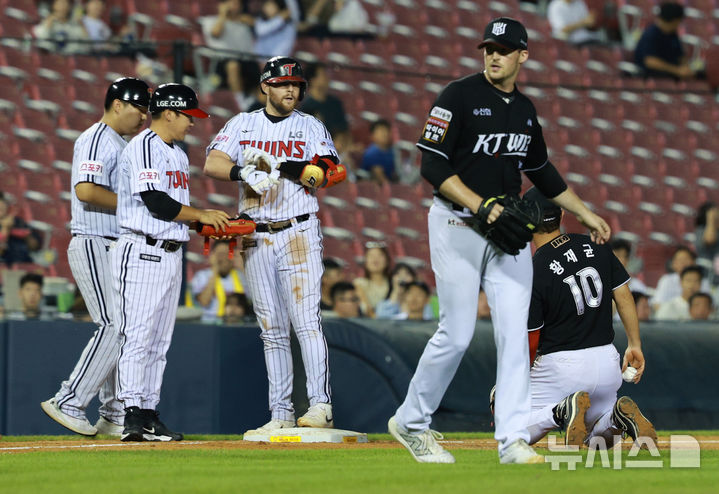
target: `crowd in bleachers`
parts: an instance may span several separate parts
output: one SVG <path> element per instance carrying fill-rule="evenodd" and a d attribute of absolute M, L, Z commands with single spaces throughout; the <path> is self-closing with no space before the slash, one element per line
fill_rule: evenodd
<path fill-rule="evenodd" d="M 407 265 L 430 290 L 433 284 L 427 241 L 426 207 L 433 191 L 419 176 L 414 145 L 435 93 L 451 78 L 481 69 L 481 58 L 475 47 L 486 21 L 501 14 L 519 18 L 530 30 L 531 56 L 520 76 L 519 87 L 535 101 L 553 162 L 584 199 L 609 221 L 617 238 L 629 241 L 628 268 L 645 287 L 633 291 L 649 295 L 648 306 L 658 317 L 662 285 L 657 285 L 677 244 L 693 245 L 706 284 L 698 292 L 716 296 L 719 250 L 716 206 L 708 205 L 719 194 L 719 149 L 714 138 L 719 107 L 705 80 L 696 79 L 706 45 L 719 41 L 714 20 L 719 4 L 713 0 L 689 1 L 678 17 L 676 8 L 654 10 L 652 0 L 517 2 L 477 2 L 462 0 L 278 0 L 168 1 L 105 0 L 73 1 L 0 0 L 0 140 L 6 152 L 0 161 L 5 206 L 18 223 L 9 235 L 3 219 L 2 245 L 22 246 L 26 251 L 22 260 L 6 261 L 13 250 L 4 246 L 3 263 L 72 280 L 67 262 L 70 168 L 73 140 L 101 115 L 100 104 L 109 79 L 143 71 L 158 83 L 172 78 L 173 60 L 167 41 L 181 39 L 195 46 L 183 68 L 216 118 L 197 123 L 186 145 L 193 171 L 192 197 L 195 204 L 233 209 L 234 186 L 201 176 L 205 145 L 232 113 L 264 106 L 258 86 L 258 59 L 282 40 L 306 66 L 310 87 L 302 108 L 325 121 L 354 181 L 320 193 L 325 255 L 338 261 L 353 289 L 335 293 L 346 304 L 358 299 L 358 314 L 373 316 L 381 300 L 400 305 L 399 288 L 387 274 L 383 282 L 367 270 L 365 242 L 381 242 L 388 256 L 384 269 Z M 642 33 L 653 29 L 673 38 L 687 57 L 665 71 L 672 77 L 660 77 Z M 201 240 L 195 236 L 187 250 L 189 286 L 200 285 L 193 278 L 214 268 L 202 254 Z M 672 265 L 674 293 L 688 304 L 694 294 L 681 290 L 683 269 Z M 251 315 L 249 300 L 232 296 L 224 304 Z M 199 294 L 212 292 L 211 283 L 188 290 L 188 300 L 197 307 Z M 568 219 L 567 231 L 581 231 L 581 226 Z M 655 71 L 650 79 L 641 78 L 643 67 Z M 634 48 L 650 55 L 635 59 Z M 328 287 L 326 304 L 334 299 Z"/>

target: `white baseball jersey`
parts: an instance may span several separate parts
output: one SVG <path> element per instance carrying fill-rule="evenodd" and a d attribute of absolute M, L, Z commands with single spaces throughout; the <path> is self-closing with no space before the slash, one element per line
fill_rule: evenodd
<path fill-rule="evenodd" d="M 77 197 L 75 190 L 77 184 L 85 182 L 93 183 L 104 187 L 113 192 L 117 191 L 116 171 L 118 159 L 127 142 L 109 126 L 101 122 L 97 122 L 81 134 L 75 142 L 71 178 L 71 207 L 72 211 L 71 230 L 73 234 L 95 235 L 115 238 L 119 237 L 115 211 L 105 209 L 80 201 Z"/>
<path fill-rule="evenodd" d="M 185 242 L 189 240 L 188 225 L 179 222 L 162 220 L 152 215 L 141 198 L 141 192 L 157 190 L 166 193 L 173 199 L 184 205 L 189 206 L 189 162 L 186 153 L 176 145 L 166 143 L 152 130 L 146 129 L 131 140 L 123 152 L 118 177 L 118 197 L 117 218 L 121 234 L 126 233 L 144 234 L 159 240 L 171 240 Z"/>
<path fill-rule="evenodd" d="M 280 161 L 309 161 L 315 156 L 338 155 L 330 135 L 323 123 L 313 116 L 296 110 L 287 117 L 275 123 L 262 109 L 249 113 L 240 113 L 227 122 L 207 148 L 207 152 L 213 149 L 224 152 L 238 165 L 242 164 L 242 151 L 248 147 L 261 149 L 276 157 Z M 318 212 L 318 203 L 314 194 L 308 193 L 304 187 L 290 180 L 280 178 L 280 183 L 261 196 L 247 195 L 243 186 L 238 187 L 239 201 L 238 212 L 247 214 L 257 222 L 280 221 L 301 215 Z"/>

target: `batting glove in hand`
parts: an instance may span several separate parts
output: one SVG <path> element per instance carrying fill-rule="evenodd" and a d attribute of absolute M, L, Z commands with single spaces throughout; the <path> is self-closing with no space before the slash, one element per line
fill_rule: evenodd
<path fill-rule="evenodd" d="M 240 172 L 240 178 L 248 184 L 256 193 L 261 195 L 279 182 L 279 170 L 273 170 L 269 173 L 264 171 L 257 170 L 254 165 L 245 165 Z"/>
<path fill-rule="evenodd" d="M 271 172 L 279 168 L 281 162 L 276 159 L 275 157 L 260 149 L 248 147 L 243 150 L 243 158 L 245 166 L 249 165 L 253 165 L 260 171 Z"/>
<path fill-rule="evenodd" d="M 542 217 L 541 207 L 534 201 L 521 199 L 516 196 L 503 196 L 491 197 L 483 202 L 475 215 L 465 220 L 472 228 L 506 253 L 512 255 L 518 255 L 520 250 L 524 248 L 531 239 L 534 232 Z M 486 222 L 495 204 L 501 204 L 504 209 L 498 218 L 492 223 Z"/>

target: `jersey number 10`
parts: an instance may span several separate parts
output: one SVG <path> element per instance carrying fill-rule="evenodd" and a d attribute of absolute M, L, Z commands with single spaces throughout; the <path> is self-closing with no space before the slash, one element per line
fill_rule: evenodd
<path fill-rule="evenodd" d="M 603 286 L 601 278 L 596 269 L 590 266 L 579 270 L 576 274 L 563 279 L 563 282 L 569 285 L 571 291 L 575 302 L 578 316 L 584 314 L 585 309 L 585 305 L 594 308 L 599 307 L 602 300 Z M 593 291 L 590 285 L 590 281 L 593 286 Z M 579 283 L 577 281 L 578 277 Z"/>

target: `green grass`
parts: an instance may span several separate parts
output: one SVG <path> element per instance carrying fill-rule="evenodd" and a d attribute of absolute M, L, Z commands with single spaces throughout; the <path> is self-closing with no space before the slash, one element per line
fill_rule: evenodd
<path fill-rule="evenodd" d="M 18 454 L 0 454 L 0 493 L 49 492 L 113 492 L 132 493 L 136 492 L 281 493 L 435 493 L 448 494 L 471 493 L 554 493 L 608 494 L 619 492 L 663 494 L 672 492 L 691 493 L 715 492 L 719 477 L 719 451 L 703 451 L 701 469 L 670 469 L 667 450 L 660 451 L 666 467 L 659 469 L 639 469 L 583 468 L 580 464 L 576 471 L 568 471 L 565 463 L 559 471 L 552 471 L 549 465 L 499 465 L 495 451 L 479 450 L 453 450 L 458 463 L 451 465 L 416 464 L 404 449 L 299 449 L 284 445 L 263 450 L 229 449 L 150 450 L 148 446 L 141 449 L 37 451 Z M 489 434 L 447 434 L 449 439 L 489 437 Z M 188 440 L 220 440 L 229 436 L 191 436 Z M 650 452 L 642 451 L 637 459 L 651 460 Z M 56 436 L 33 437 L 32 441 L 57 439 Z M 388 435 L 377 434 L 372 439 L 389 439 Z M 4 437 L 2 441 L 18 441 L 19 437 Z M 62 440 L 77 438 L 63 435 Z"/>

